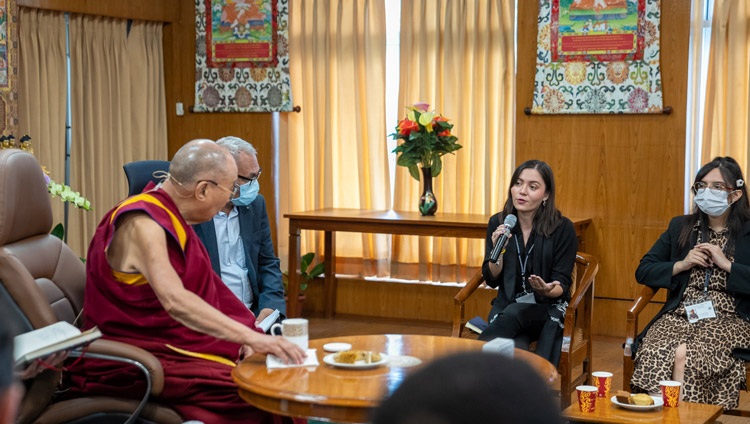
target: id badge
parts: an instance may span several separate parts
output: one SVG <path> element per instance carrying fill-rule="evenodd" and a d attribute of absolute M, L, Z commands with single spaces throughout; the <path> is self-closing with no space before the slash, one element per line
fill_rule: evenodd
<path fill-rule="evenodd" d="M 516 300 L 517 303 L 527 303 L 534 304 L 536 303 L 534 295 L 534 293 L 524 293 L 517 297 Z"/>
<path fill-rule="evenodd" d="M 687 318 L 690 323 L 694 323 L 700 320 L 710 318 L 715 318 L 716 314 L 711 300 L 707 300 L 692 304 L 686 304 L 685 306 Z"/>

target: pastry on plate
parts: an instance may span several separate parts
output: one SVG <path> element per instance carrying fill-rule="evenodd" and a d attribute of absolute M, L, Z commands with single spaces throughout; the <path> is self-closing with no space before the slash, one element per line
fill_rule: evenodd
<path fill-rule="evenodd" d="M 358 350 L 347 350 L 345 351 L 339 352 L 334 355 L 334 361 L 338 363 L 355 364 L 353 363 L 361 362 L 367 364 L 381 361 L 381 355 L 377 352 Z"/>
<path fill-rule="evenodd" d="M 650 406 L 654 405 L 654 400 L 647 394 L 644 393 L 635 394 L 629 397 L 632 404 L 640 406 Z"/>
<path fill-rule="evenodd" d="M 629 404 L 630 402 L 630 398 L 631 394 L 629 392 L 622 390 L 618 390 L 616 394 L 617 403 L 618 402 L 624 404 Z"/>

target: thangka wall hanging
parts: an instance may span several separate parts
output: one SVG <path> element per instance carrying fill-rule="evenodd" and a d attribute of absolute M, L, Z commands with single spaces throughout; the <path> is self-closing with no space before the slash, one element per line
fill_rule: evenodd
<path fill-rule="evenodd" d="M 17 128 L 17 71 L 18 40 L 19 38 L 17 26 L 17 6 L 15 0 L 0 0 L 0 132 L 13 133 Z"/>
<path fill-rule="evenodd" d="M 195 112 L 264 112 L 292 110 L 291 85 L 289 73 L 288 36 L 288 0 L 195 0 L 196 16 L 196 85 Z"/>
<path fill-rule="evenodd" d="M 539 0 L 537 60 L 532 114 L 564 114 L 663 113 L 659 58 L 660 54 L 660 0 Z"/>

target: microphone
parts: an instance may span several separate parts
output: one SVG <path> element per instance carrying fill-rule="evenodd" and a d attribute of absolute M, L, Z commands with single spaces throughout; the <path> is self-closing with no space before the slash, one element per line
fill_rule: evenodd
<path fill-rule="evenodd" d="M 510 235 L 510 230 L 513 229 L 517 222 L 517 217 L 512 214 L 507 215 L 502 225 L 506 227 L 505 233 L 503 233 L 494 246 L 491 252 L 490 257 L 490 262 L 496 262 L 499 258 L 501 251 L 507 240 Z"/>

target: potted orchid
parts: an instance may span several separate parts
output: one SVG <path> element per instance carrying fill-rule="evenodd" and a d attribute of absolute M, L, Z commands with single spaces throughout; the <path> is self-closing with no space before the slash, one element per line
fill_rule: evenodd
<path fill-rule="evenodd" d="M 49 173 L 45 166 L 41 166 L 49 194 L 53 198 L 58 198 L 63 202 L 67 202 L 73 205 L 77 208 L 87 210 L 92 210 L 90 201 L 67 185 L 57 183 L 50 178 Z M 34 156 L 34 151 L 31 145 L 31 137 L 27 135 L 22 136 L 18 143 L 11 133 L 10 135 L 4 135 L 0 137 L 0 148 L 4 149 L 9 148 L 13 148 L 22 150 Z M 62 223 L 58 223 L 50 233 L 64 240 L 65 229 Z"/>
<path fill-rule="evenodd" d="M 420 168 L 424 180 L 423 189 L 418 206 L 420 213 L 425 216 L 434 215 L 437 210 L 437 200 L 432 190 L 432 178 L 438 176 L 442 169 L 442 156 L 463 148 L 457 142 L 458 138 L 451 133 L 453 126 L 447 118 L 433 110 L 429 110 L 429 104 L 423 103 L 416 103 L 409 107 L 406 117 L 399 122 L 395 133 L 389 134 L 393 139 L 402 141 L 392 152 L 397 154 L 397 165 L 407 167 L 411 176 L 418 181 L 420 180 Z"/>

